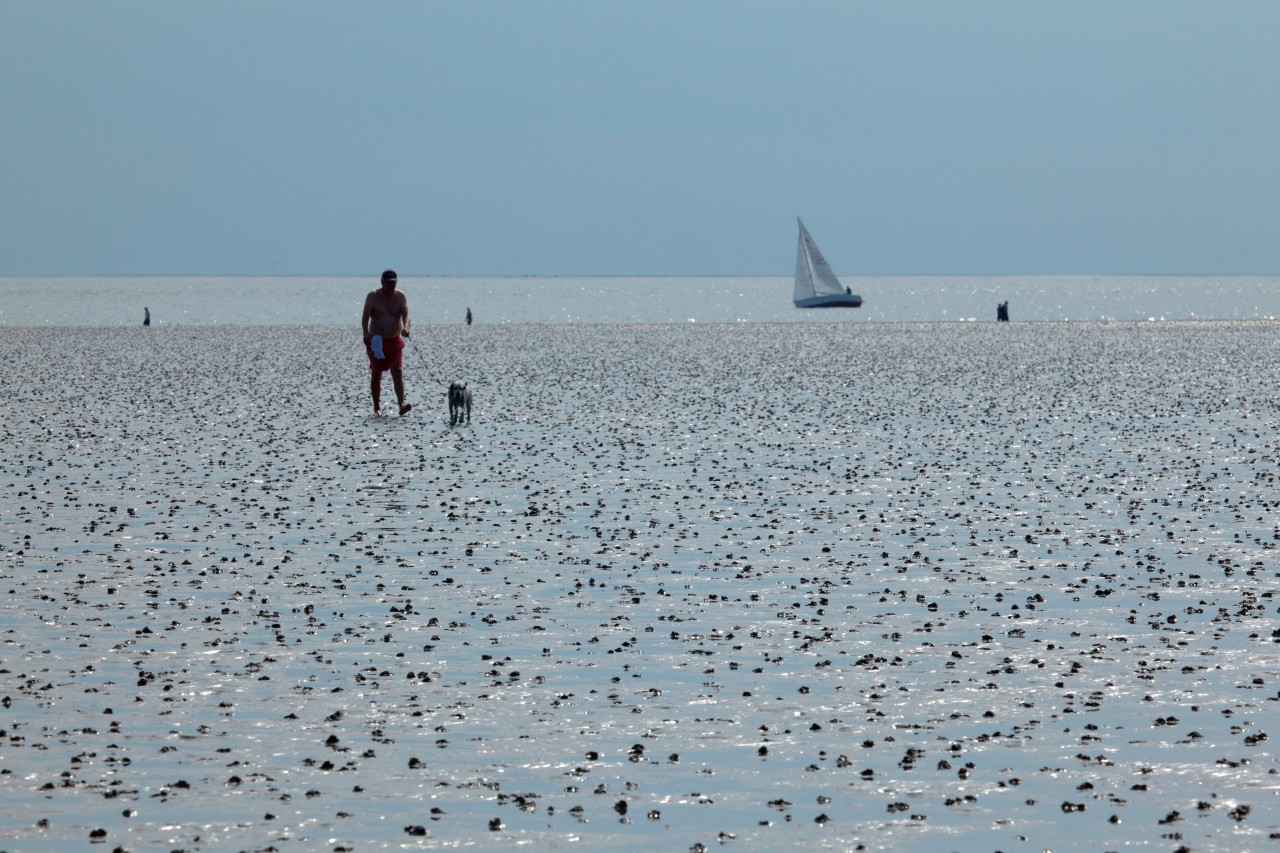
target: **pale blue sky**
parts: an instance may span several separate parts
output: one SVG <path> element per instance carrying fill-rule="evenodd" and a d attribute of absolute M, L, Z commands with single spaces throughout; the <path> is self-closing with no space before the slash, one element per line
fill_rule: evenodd
<path fill-rule="evenodd" d="M 939 2 L 608 0 L 438 2 L 0 0 L 0 274 L 366 274 L 394 265 L 404 274 L 788 274 L 794 263 L 795 215 L 801 215 L 839 273 L 1280 273 L 1280 2 L 945 0 Z"/>

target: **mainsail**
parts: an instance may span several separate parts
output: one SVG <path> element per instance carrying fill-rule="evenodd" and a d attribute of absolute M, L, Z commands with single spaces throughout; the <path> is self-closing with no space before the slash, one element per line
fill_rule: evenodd
<path fill-rule="evenodd" d="M 847 292 L 839 281 L 799 217 L 799 234 L 794 292 L 794 299 L 798 301 L 816 296 L 843 295 Z"/>

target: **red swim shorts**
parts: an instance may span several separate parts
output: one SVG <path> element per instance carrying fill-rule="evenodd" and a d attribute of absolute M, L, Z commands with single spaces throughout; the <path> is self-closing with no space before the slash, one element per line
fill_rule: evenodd
<path fill-rule="evenodd" d="M 371 343 L 366 343 L 366 349 L 372 371 L 377 372 L 402 368 L 402 356 L 404 348 L 404 341 L 401 336 L 389 338 L 383 337 L 382 345 L 385 358 L 380 359 L 375 356 Z"/>

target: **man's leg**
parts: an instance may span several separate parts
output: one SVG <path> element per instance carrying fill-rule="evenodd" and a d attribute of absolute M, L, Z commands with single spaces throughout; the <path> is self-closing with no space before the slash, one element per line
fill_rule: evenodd
<path fill-rule="evenodd" d="M 413 407 L 405 403 L 405 395 L 402 371 L 400 368 L 391 368 L 390 371 L 392 377 L 393 385 L 397 398 L 400 415 L 403 415 Z"/>
<path fill-rule="evenodd" d="M 381 371 L 375 370 L 371 370 L 371 377 L 370 388 L 375 414 L 381 414 L 380 402 L 381 382 Z"/>

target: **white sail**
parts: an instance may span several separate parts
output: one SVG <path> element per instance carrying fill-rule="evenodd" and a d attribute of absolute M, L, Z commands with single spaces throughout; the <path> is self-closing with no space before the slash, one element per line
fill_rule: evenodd
<path fill-rule="evenodd" d="M 861 297 L 853 294 L 841 284 L 801 220 L 798 217 L 799 229 L 795 282 L 793 299 L 797 307 L 831 307 L 835 306 L 858 307 L 861 303 Z"/>

